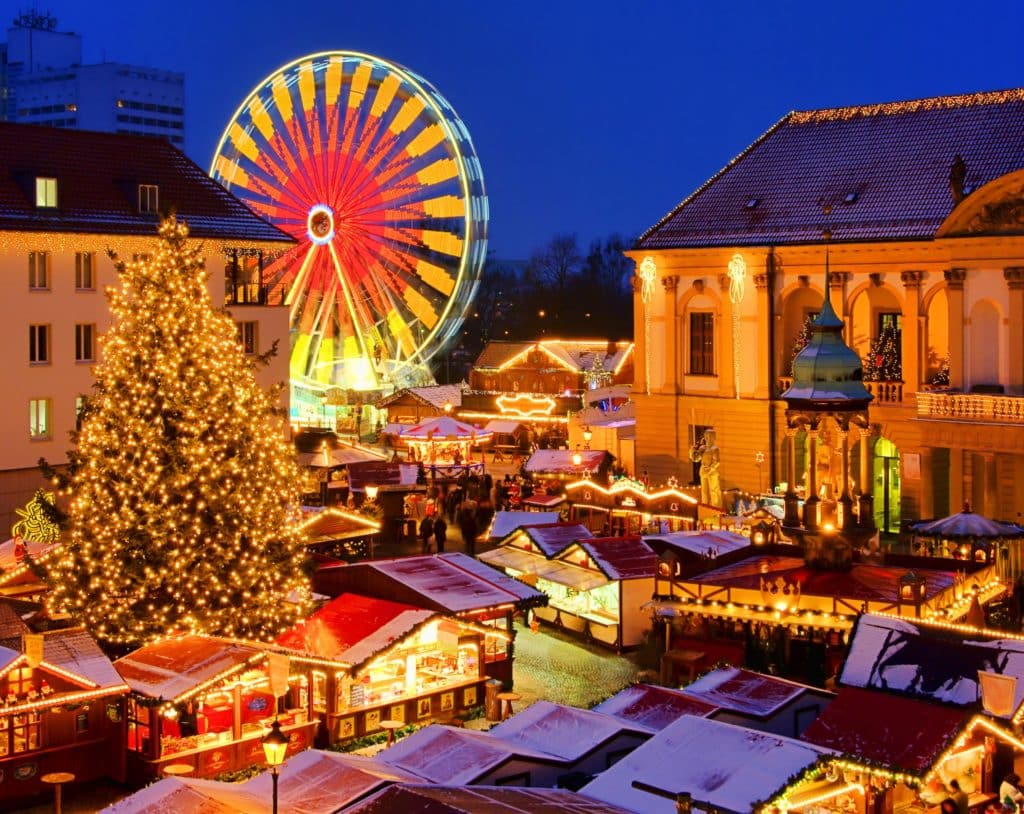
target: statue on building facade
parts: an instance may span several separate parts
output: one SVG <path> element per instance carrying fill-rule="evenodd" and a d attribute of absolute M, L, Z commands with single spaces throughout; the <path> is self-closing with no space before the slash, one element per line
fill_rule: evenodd
<path fill-rule="evenodd" d="M 703 438 L 691 449 L 691 460 L 696 463 L 700 463 L 700 471 L 701 503 L 718 507 L 722 506 L 722 493 L 719 470 L 720 464 L 720 451 L 715 442 L 715 432 L 712 428 L 704 432 Z"/>

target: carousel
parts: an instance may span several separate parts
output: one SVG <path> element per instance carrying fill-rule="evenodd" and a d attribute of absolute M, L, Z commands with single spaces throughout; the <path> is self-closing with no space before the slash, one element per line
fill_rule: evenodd
<path fill-rule="evenodd" d="M 473 460 L 473 449 L 486 444 L 492 440 L 492 433 L 445 415 L 433 417 L 404 429 L 400 437 L 409 451 L 410 458 L 421 462 L 432 477 L 455 477 L 473 472 L 482 474 L 484 466 L 483 453 L 479 453 L 479 460 Z"/>
<path fill-rule="evenodd" d="M 936 520 L 914 523 L 910 528 L 914 535 L 913 551 L 922 555 L 948 558 L 977 563 L 995 563 L 996 545 L 1001 542 L 1005 543 L 1000 565 L 1000 574 L 1005 580 L 1012 581 L 1024 573 L 1024 561 L 1019 542 L 1024 536 L 1024 529 L 1014 524 L 995 521 L 973 512 L 968 502 L 961 512 Z"/>

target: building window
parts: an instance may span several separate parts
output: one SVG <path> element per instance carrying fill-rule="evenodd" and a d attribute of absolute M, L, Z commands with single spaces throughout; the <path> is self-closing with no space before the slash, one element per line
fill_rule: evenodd
<path fill-rule="evenodd" d="M 138 703 L 133 699 L 129 699 L 127 713 L 127 746 L 130 751 L 147 752 L 149 748 L 153 710 Z"/>
<path fill-rule="evenodd" d="M 140 184 L 138 187 L 138 208 L 140 213 L 154 213 L 158 212 L 159 203 L 158 186 L 149 184 Z"/>
<path fill-rule="evenodd" d="M 57 179 L 50 177 L 36 177 L 36 204 L 37 208 L 55 208 L 57 205 Z"/>
<path fill-rule="evenodd" d="M 40 749 L 40 728 L 41 714 L 37 712 L 28 712 L 1 719 L 7 730 L 0 728 L 0 756 L 7 754 L 17 754 Z"/>
<path fill-rule="evenodd" d="M 712 313 L 700 312 L 690 314 L 689 327 L 689 373 L 693 375 L 714 375 L 714 317 Z"/>
<path fill-rule="evenodd" d="M 94 253 L 90 252 L 76 252 L 75 257 L 75 286 L 76 290 L 95 290 L 94 271 Z"/>
<path fill-rule="evenodd" d="M 95 325 L 90 323 L 75 324 L 75 362 L 93 362 L 95 359 Z"/>
<path fill-rule="evenodd" d="M 31 290 L 44 290 L 49 289 L 49 253 L 44 251 L 29 252 L 29 286 Z"/>
<path fill-rule="evenodd" d="M 25 667 L 12 670 L 8 677 L 8 684 L 7 695 L 22 696 L 27 695 L 29 691 L 33 688 L 32 681 L 33 671 L 33 667 Z"/>
<path fill-rule="evenodd" d="M 48 364 L 50 361 L 50 325 L 29 325 L 30 337 L 30 364 Z"/>
<path fill-rule="evenodd" d="M 42 439 L 50 437 L 51 427 L 51 404 L 49 399 L 30 399 L 30 437 L 34 439 Z"/>
<path fill-rule="evenodd" d="M 246 355 L 256 355 L 258 352 L 258 323 L 254 321 L 238 322 L 238 337 L 241 344 Z"/>

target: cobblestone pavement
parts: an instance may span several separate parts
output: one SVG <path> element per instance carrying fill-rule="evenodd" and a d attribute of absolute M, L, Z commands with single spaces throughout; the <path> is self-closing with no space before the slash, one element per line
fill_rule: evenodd
<path fill-rule="evenodd" d="M 523 696 L 516 709 L 524 707 L 540 699 L 586 708 L 606 698 L 636 680 L 639 669 L 629 656 L 620 656 L 599 646 L 584 643 L 544 625 L 538 633 L 517 625 L 513 690 Z"/>

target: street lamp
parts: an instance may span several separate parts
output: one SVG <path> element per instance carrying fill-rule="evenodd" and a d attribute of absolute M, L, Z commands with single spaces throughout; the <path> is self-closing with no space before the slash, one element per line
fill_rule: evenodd
<path fill-rule="evenodd" d="M 451 402 L 445 402 L 443 406 L 443 411 L 444 409 L 445 414 L 449 414 L 452 412 L 453 406 Z"/>
<path fill-rule="evenodd" d="M 272 808 L 273 814 L 278 814 L 278 780 L 279 770 L 284 761 L 287 749 L 291 738 L 282 732 L 279 721 L 275 719 L 270 730 L 261 740 L 267 764 L 269 765 L 272 777 Z"/>
<path fill-rule="evenodd" d="M 375 501 L 378 495 L 379 489 L 378 485 L 367 484 L 365 487 L 365 492 L 366 496 L 369 501 Z"/>
<path fill-rule="evenodd" d="M 577 450 L 572 456 L 572 462 L 574 466 L 578 469 L 582 466 L 582 455 Z"/>
<path fill-rule="evenodd" d="M 582 435 L 584 442 L 584 448 L 589 450 L 593 434 L 589 426 L 585 426 L 583 430 Z"/>

